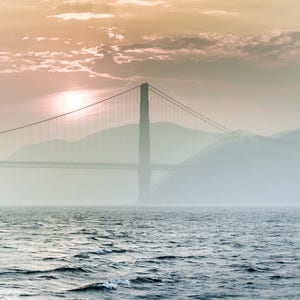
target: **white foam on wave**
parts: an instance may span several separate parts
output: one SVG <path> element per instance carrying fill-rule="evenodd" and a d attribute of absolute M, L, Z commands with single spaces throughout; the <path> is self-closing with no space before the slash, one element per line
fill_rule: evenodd
<path fill-rule="evenodd" d="M 118 286 L 130 286 L 130 282 L 129 280 L 121 279 L 115 279 L 113 280 L 109 280 L 103 283 L 103 286 L 108 289 L 117 289 Z"/>

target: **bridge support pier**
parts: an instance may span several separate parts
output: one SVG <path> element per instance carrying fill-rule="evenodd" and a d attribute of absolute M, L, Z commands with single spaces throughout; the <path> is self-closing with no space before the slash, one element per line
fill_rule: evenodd
<path fill-rule="evenodd" d="M 139 132 L 139 167 L 138 172 L 139 180 L 138 203 L 141 204 L 146 202 L 150 197 L 151 172 L 150 159 L 151 156 L 150 151 L 150 127 L 149 104 L 149 87 L 148 83 L 143 83 L 140 88 L 140 109 Z"/>

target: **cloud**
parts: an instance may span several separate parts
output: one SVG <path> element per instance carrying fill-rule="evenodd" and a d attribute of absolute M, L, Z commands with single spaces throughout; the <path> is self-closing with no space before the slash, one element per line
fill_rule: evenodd
<path fill-rule="evenodd" d="M 6 63 L 10 61 L 10 52 L 2 51 L 0 51 L 0 63 Z"/>
<path fill-rule="evenodd" d="M 33 38 L 27 37 L 29 36 L 25 36 L 20 39 L 23 41 L 25 41 L 34 40 L 38 42 L 45 41 L 58 41 L 61 39 L 58 37 L 48 37 L 40 36 Z"/>
<path fill-rule="evenodd" d="M 274 32 L 257 37 L 249 38 L 245 44 L 241 45 L 241 50 L 245 55 L 247 59 L 258 61 L 267 65 L 275 65 L 292 64 L 294 65 L 300 62 L 300 31 L 274 31 Z"/>
<path fill-rule="evenodd" d="M 86 4 L 90 2 L 86 0 L 85 0 L 64 0 L 64 3 L 69 4 Z"/>
<path fill-rule="evenodd" d="M 231 35 L 224 35 L 205 33 L 199 33 L 199 34 L 179 36 L 164 37 L 162 36 L 145 36 L 142 42 L 143 43 L 119 45 L 118 51 L 114 57 L 114 61 L 119 64 L 137 61 L 154 60 L 163 61 L 175 60 L 173 61 L 183 60 L 206 59 L 210 59 L 218 57 L 226 57 L 235 55 L 232 47 L 235 43 L 237 38 Z"/>
<path fill-rule="evenodd" d="M 72 20 L 83 20 L 100 19 L 105 19 L 114 17 L 114 15 L 112 14 L 96 14 L 89 12 L 83 12 L 81 13 L 65 13 L 52 16 L 54 18 L 60 19 L 65 21 Z"/>
<path fill-rule="evenodd" d="M 117 41 L 122 41 L 125 37 L 120 31 L 117 27 L 114 26 L 107 29 L 107 34 L 110 39 L 113 39 Z"/>
<path fill-rule="evenodd" d="M 144 36 L 139 43 L 129 43 L 117 36 L 121 33 L 116 27 L 110 27 L 106 32 L 110 39 L 112 44 L 100 44 L 93 46 L 85 46 L 80 42 L 66 40 L 74 44 L 69 50 L 28 51 L 20 52 L 0 52 L 0 73 L 13 73 L 41 71 L 56 72 L 84 72 L 93 77 L 113 78 L 117 79 L 123 71 L 128 75 L 128 64 L 133 64 L 130 72 L 143 73 L 142 69 L 154 66 L 159 70 L 167 65 L 175 65 L 196 66 L 205 65 L 215 69 L 220 64 L 231 66 L 242 64 L 260 68 L 275 68 L 285 66 L 293 68 L 300 63 L 300 31 L 277 31 L 262 35 L 239 36 L 226 33 L 214 33 L 204 32 L 200 33 L 169 36 L 160 36 L 156 35 Z M 34 37 L 30 39 L 38 43 Z"/>
<path fill-rule="evenodd" d="M 162 5 L 166 3 L 166 1 L 158 0 L 117 0 L 115 4 L 118 5 L 122 5 L 131 4 L 141 6 L 157 6 Z"/>
<path fill-rule="evenodd" d="M 116 48 L 117 52 L 114 57 L 114 61 L 119 64 L 136 61 L 153 60 L 171 60 L 214 61 L 227 58 L 234 59 L 240 59 L 248 62 L 251 61 L 261 66 L 275 66 L 300 62 L 300 31 L 279 31 L 259 36 L 252 35 L 250 36 L 240 36 L 224 33 L 202 33 L 179 36 L 145 36 L 141 43 L 120 45 Z"/>
<path fill-rule="evenodd" d="M 0 52 L 0 74 L 7 74 L 29 72 L 46 71 L 52 73 L 72 73 L 81 72 L 86 73 L 91 77 L 100 77 L 105 79 L 118 80 L 128 80 L 132 81 L 137 80 L 133 77 L 129 76 L 124 77 L 116 76 L 107 72 L 94 71 L 93 66 L 94 62 L 104 59 L 104 53 L 103 45 L 90 47 L 86 46 L 76 50 L 70 50 L 69 52 L 61 51 L 30 51 L 22 53 L 21 52 L 13 53 L 4 51 Z"/>
<path fill-rule="evenodd" d="M 240 15 L 240 13 L 238 12 L 229 11 L 221 10 L 205 10 L 207 11 L 203 11 L 202 14 L 212 16 L 222 17 L 223 16 L 230 16 L 235 17 Z"/>
<path fill-rule="evenodd" d="M 44 40 L 47 38 L 40 36 L 36 38 L 37 39 L 35 40 L 39 42 Z"/>

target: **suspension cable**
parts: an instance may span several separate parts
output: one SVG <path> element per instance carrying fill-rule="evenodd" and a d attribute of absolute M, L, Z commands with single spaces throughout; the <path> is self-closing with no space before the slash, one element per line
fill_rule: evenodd
<path fill-rule="evenodd" d="M 0 135 L 12 132 L 30 127 L 44 123 L 67 116 L 72 114 L 86 109 L 108 101 L 113 99 L 114 98 L 121 96 L 136 89 L 140 87 L 140 85 L 134 87 L 115 95 L 98 101 L 91 104 L 75 110 L 69 111 L 69 112 L 58 115 L 45 119 L 39 121 L 24 125 L 12 128 L 6 130 L 0 131 Z"/>
<path fill-rule="evenodd" d="M 156 94 L 160 96 L 165 100 L 169 102 L 188 113 L 201 120 L 222 131 L 230 135 L 235 137 L 239 135 L 221 124 L 205 116 L 185 105 L 170 96 L 153 86 L 149 84 L 150 87 L 152 91 Z"/>

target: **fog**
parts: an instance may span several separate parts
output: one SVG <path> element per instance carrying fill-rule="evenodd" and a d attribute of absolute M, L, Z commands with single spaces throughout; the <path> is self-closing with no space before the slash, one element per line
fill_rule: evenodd
<path fill-rule="evenodd" d="M 15 205 L 20 206 L 113 206 L 117 205 L 176 206 L 299 206 L 300 188 L 298 182 L 300 175 L 300 131 L 279 133 L 269 137 L 241 134 L 236 137 L 230 137 L 219 134 L 210 134 L 168 123 L 152 124 L 152 153 L 151 162 L 156 164 L 177 165 L 177 167 L 169 170 L 152 170 L 151 175 L 151 191 L 149 197 L 138 202 L 139 182 L 137 169 L 130 169 L 115 170 L 111 169 L 75 168 L 0 168 L 1 187 L 0 192 L 0 204 L 6 206 Z M 84 156 L 91 163 L 97 156 L 99 161 L 103 161 L 104 157 L 100 150 L 104 142 L 111 154 L 106 161 L 129 162 L 137 162 L 137 134 L 133 134 L 137 129 L 137 125 L 127 125 L 89 136 L 75 143 L 58 142 L 56 141 L 31 145 L 23 148 L 11 155 L 7 159 L 16 161 L 25 154 L 28 159 L 35 161 L 49 160 L 49 153 L 57 153 L 57 147 L 63 158 L 66 157 L 71 148 L 75 148 L 73 155 L 79 161 L 84 161 Z M 108 141 L 122 134 L 124 139 L 121 149 Z M 83 141 L 88 141 L 89 147 L 82 147 Z M 162 140 L 160 136 L 168 136 L 168 140 Z M 53 146 L 56 151 L 48 151 Z M 89 149 L 87 153 L 84 149 Z"/>

